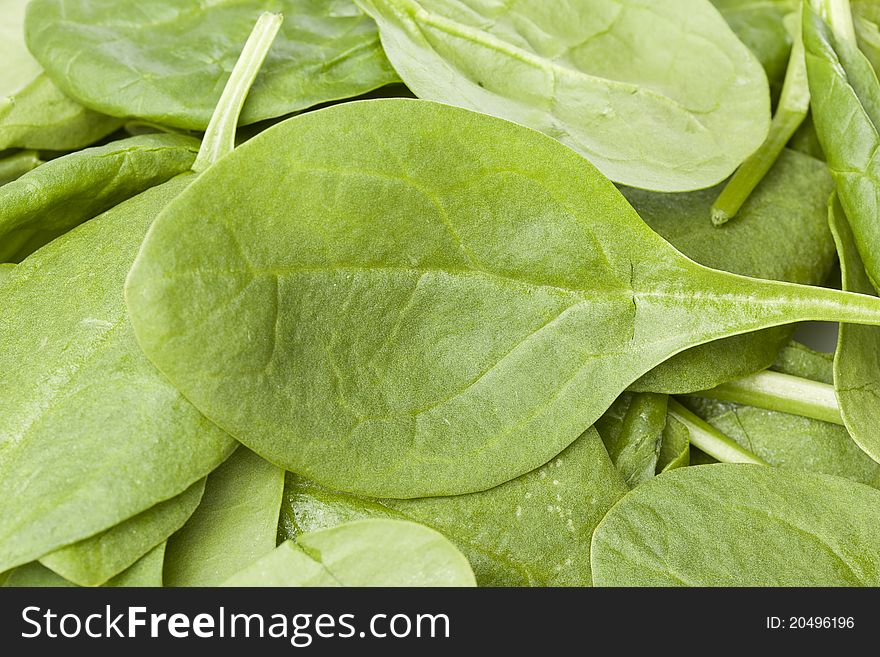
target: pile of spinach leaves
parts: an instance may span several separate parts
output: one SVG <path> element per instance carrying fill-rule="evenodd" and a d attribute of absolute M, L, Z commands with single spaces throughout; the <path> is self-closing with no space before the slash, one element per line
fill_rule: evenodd
<path fill-rule="evenodd" d="M 304 586 L 879 585 L 880 540 L 875 507 L 880 501 L 880 81 L 880 5 L 866 0 L 669 0 L 660 4 L 631 0 L 248 0 L 237 2 L 80 0 L 0 0 L 0 52 L 6 61 L 0 79 L 0 586 Z M 819 353 L 791 339 L 800 322 L 840 324 L 836 354 Z"/>

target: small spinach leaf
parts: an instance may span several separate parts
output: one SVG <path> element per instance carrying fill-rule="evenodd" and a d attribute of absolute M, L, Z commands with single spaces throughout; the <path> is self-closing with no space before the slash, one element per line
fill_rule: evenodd
<path fill-rule="evenodd" d="M 288 541 L 229 579 L 225 586 L 379 586 L 410 587 L 475 586 L 474 575 L 465 557 L 442 535 L 426 527 L 411 522 L 396 520 L 373 519 L 353 522 L 301 535 L 294 541 Z"/>
<path fill-rule="evenodd" d="M 186 524 L 168 542 L 166 553 L 165 586 L 215 586 L 276 547 L 276 537 L 284 483 L 284 472 L 244 447 L 239 447 L 226 461 L 208 476 L 204 496 L 198 508 Z"/>
<path fill-rule="evenodd" d="M 623 477 L 628 486 L 632 487 L 653 476 L 657 468 L 664 432 L 667 422 L 667 395 L 652 393 L 626 393 L 619 397 L 606 413 L 596 422 L 595 426 L 603 440 L 612 461 Z"/>
<path fill-rule="evenodd" d="M 880 582 L 880 528 L 876 521 L 880 490 L 831 476 L 757 466 L 721 464 L 678 469 L 653 479 L 631 491 L 609 513 L 596 530 L 592 543 L 593 584 L 604 586 L 877 586 Z"/>
<path fill-rule="evenodd" d="M 662 438 L 660 454 L 657 465 L 657 473 L 665 472 L 673 469 L 690 465 L 690 432 L 684 424 L 674 417 L 668 415 Z"/>
<path fill-rule="evenodd" d="M 707 0 L 667 0 L 662 3 L 622 0 L 611 3 L 600 0 L 533 0 L 496 4 L 473 0 L 356 0 L 378 23 L 384 49 L 398 73 L 417 96 L 495 115 L 540 130 L 580 152 L 611 179 L 624 184 L 660 191 L 687 191 L 713 185 L 727 177 L 766 137 L 770 119 L 767 79 L 761 66 Z"/>
<path fill-rule="evenodd" d="M 256 137 L 213 166 L 168 206 L 151 228 L 126 283 L 126 299 L 138 341 L 150 360 L 207 416 L 266 459 L 332 488 L 379 497 L 422 497 L 482 491 L 539 467 L 572 443 L 638 377 L 676 353 L 704 342 L 777 325 L 812 319 L 880 323 L 880 300 L 829 289 L 747 278 L 703 267 L 684 257 L 645 224 L 606 178 L 573 151 L 537 132 L 483 114 L 420 100 L 388 99 L 339 105 L 289 119 Z"/>
<path fill-rule="evenodd" d="M 81 0 L 73 4 L 64 0 L 34 0 L 29 6 L 25 25 L 28 45 L 56 83 L 72 97 L 90 107 L 117 117 L 142 119 L 179 128 L 204 130 L 254 21 L 263 10 L 282 12 L 287 18 L 241 115 L 243 125 L 288 114 L 323 102 L 352 97 L 398 80 L 381 49 L 375 25 L 348 0 L 244 0 L 206 3 L 195 0 L 152 0 L 146 9 L 139 0 Z"/>

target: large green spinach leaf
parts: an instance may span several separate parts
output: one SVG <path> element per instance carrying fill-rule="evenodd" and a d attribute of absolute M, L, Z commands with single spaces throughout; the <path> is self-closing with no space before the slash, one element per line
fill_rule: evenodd
<path fill-rule="evenodd" d="M 590 429 L 567 449 L 541 468 L 486 491 L 465 495 L 405 500 L 362 498 L 327 489 L 296 475 L 288 474 L 279 538 L 290 539 L 302 534 L 360 519 L 375 518 L 405 519 L 424 524 L 444 534 L 468 557 L 480 586 L 583 586 L 591 584 L 588 544 L 594 528 L 615 502 L 628 490 L 611 463 L 601 441 L 594 430 Z"/>
<path fill-rule="evenodd" d="M 168 541 L 166 553 L 165 586 L 215 586 L 275 548 L 284 483 L 284 472 L 244 447 L 239 447 L 228 460 L 209 475 L 201 504 L 183 528 Z"/>
<path fill-rule="evenodd" d="M 225 0 L 207 3 L 196 0 L 152 0 L 147 7 L 137 0 L 33 0 L 28 9 L 26 27 L 28 45 L 56 83 L 71 96 L 90 107 L 118 117 L 134 117 L 181 128 L 204 130 L 251 27 L 262 10 L 283 12 L 286 18 L 282 31 L 253 88 L 240 119 L 243 125 L 283 115 L 324 102 L 354 96 L 399 80 L 382 52 L 375 25 L 348 0 Z"/>
<path fill-rule="evenodd" d="M 0 151 L 14 147 L 53 150 L 65 150 L 85 147 L 117 129 L 121 125 L 118 120 L 89 110 L 65 96 L 49 79 L 28 51 L 24 41 L 24 19 L 27 0 L 0 0 L 0 59 L 3 63 L 0 73 Z"/>
<path fill-rule="evenodd" d="M 126 284 L 126 300 L 138 340 L 145 353 L 202 412 L 266 459 L 329 487 L 380 497 L 421 497 L 483 491 L 541 466 L 573 442 L 639 376 L 683 349 L 730 335 L 810 319 L 880 323 L 880 300 L 834 290 L 752 279 L 706 268 L 682 256 L 643 222 L 608 180 L 573 151 L 537 132 L 482 114 L 426 101 L 393 99 L 343 104 L 293 118 L 262 133 L 211 168 L 169 205 L 151 228 Z"/>
<path fill-rule="evenodd" d="M 168 537 L 182 526 L 193 513 L 198 505 L 205 487 L 205 480 L 200 480 L 178 496 L 155 506 L 106 531 L 42 557 L 40 562 L 68 580 L 82 586 L 99 586 L 132 565 L 153 548 L 165 542 Z"/>
<path fill-rule="evenodd" d="M 712 227 L 707 220 L 709 209 L 720 187 L 686 194 L 658 194 L 627 188 L 620 189 L 646 223 L 685 255 L 706 266 L 745 275 L 812 285 L 824 283 L 834 263 L 834 244 L 827 226 L 827 199 L 833 188 L 833 182 L 822 163 L 796 152 L 784 151 L 768 174 L 742 207 L 735 220 L 720 227 Z M 642 377 L 632 385 L 632 390 L 664 392 L 680 394 L 705 389 L 767 368 L 792 334 L 792 326 L 772 329 L 724 339 L 690 349 L 668 360 Z"/>
<path fill-rule="evenodd" d="M 880 224 L 877 220 L 877 209 L 880 204 L 880 138 L 880 85 L 871 64 L 859 50 L 854 41 L 834 34 L 831 28 L 811 9 L 804 9 L 804 35 L 812 103 L 813 120 L 831 172 L 835 179 L 838 197 L 851 226 L 857 248 L 869 277 L 876 289 L 880 283 Z"/>
<path fill-rule="evenodd" d="M 129 138 L 98 147 L 83 150 L 48 162 L 15 181 L 0 187 L 0 261 L 19 261 L 56 237 L 141 192 L 162 183 L 192 168 L 199 146 L 198 140 L 182 136 L 155 134 Z"/>
<path fill-rule="evenodd" d="M 678 469 L 653 479 L 630 492 L 609 513 L 596 530 L 592 543 L 593 584 L 605 586 L 651 585 L 656 586 L 877 586 L 880 582 L 880 525 L 876 522 L 880 491 L 854 482 L 830 476 L 749 465 L 720 464 Z"/>
<path fill-rule="evenodd" d="M 475 578 L 465 557 L 442 535 L 426 527 L 407 521 L 379 519 L 352 522 L 299 536 L 296 540 L 288 541 L 226 581 L 226 586 L 383 586 L 406 587 L 475 586 Z"/>
<path fill-rule="evenodd" d="M 841 323 L 834 363 L 834 382 L 841 416 L 854 441 L 875 461 L 880 462 L 880 331 Z M 873 293 L 871 282 L 866 274 L 856 247 L 856 239 L 839 203 L 833 198 L 830 207 L 830 221 L 839 252 L 844 289 L 864 293 Z"/>
<path fill-rule="evenodd" d="M 583 154 L 607 176 L 620 183 L 660 191 L 686 191 L 713 185 L 727 177 L 764 140 L 770 123 L 767 79 L 760 65 L 707 0 L 667 0 L 660 4 L 636 0 L 534 0 L 498 3 L 488 0 L 356 0 L 377 21 L 387 56 L 410 89 L 421 98 L 441 101 L 506 118 L 547 133 Z"/>

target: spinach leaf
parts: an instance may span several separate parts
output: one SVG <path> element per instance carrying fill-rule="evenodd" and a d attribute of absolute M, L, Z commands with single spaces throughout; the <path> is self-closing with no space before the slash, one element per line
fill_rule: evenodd
<path fill-rule="evenodd" d="M 166 553 L 165 586 L 215 586 L 276 547 L 276 537 L 284 484 L 284 472 L 244 447 L 239 447 L 228 460 L 208 476 L 205 494 L 199 507 L 182 529 L 169 539 Z"/>
<path fill-rule="evenodd" d="M 880 5 L 874 0 L 850 0 L 857 42 L 860 49 L 870 62 L 875 71 L 880 71 Z"/>
<path fill-rule="evenodd" d="M 72 97 L 90 107 L 114 116 L 139 118 L 179 128 L 205 130 L 223 86 L 239 55 L 242 45 L 258 15 L 265 10 L 282 12 L 287 17 L 274 49 L 266 61 L 241 116 L 242 125 L 273 118 L 329 101 L 352 97 L 398 80 L 382 51 L 374 24 L 348 0 L 244 0 L 206 3 L 195 0 L 152 0 L 147 9 L 137 0 L 81 0 L 73 4 L 64 0 L 35 0 L 30 3 L 25 24 L 28 46 L 56 83 Z"/>
<path fill-rule="evenodd" d="M 0 157 L 0 187 L 17 179 L 37 167 L 42 163 L 36 151 L 20 151 Z"/>
<path fill-rule="evenodd" d="M 329 487 L 370 496 L 403 498 L 458 494 L 487 489 L 541 466 L 571 443 L 639 376 L 683 349 L 720 338 L 795 321 L 818 320 L 880 323 L 880 300 L 839 291 L 748 278 L 706 268 L 684 257 L 642 222 L 613 185 L 576 153 L 540 133 L 485 115 L 421 100 L 389 99 L 340 105 L 287 120 L 249 141 L 197 179 L 154 222 L 126 282 L 126 300 L 138 341 L 149 359 L 207 416 L 266 459 Z"/>
<path fill-rule="evenodd" d="M 880 462 L 880 371 L 880 332 L 841 323 L 834 363 L 834 384 L 842 419 L 853 439 L 874 461 Z M 839 252 L 844 289 L 864 293 L 872 293 L 872 287 L 859 256 L 853 231 L 836 199 L 832 199 L 830 210 L 830 222 Z"/>
<path fill-rule="evenodd" d="M 667 412 L 668 399 L 666 395 L 624 392 L 611 406 L 595 424 L 615 465 L 630 485 L 636 485 L 641 481 L 667 470 L 689 465 L 690 455 L 690 432 L 686 425 Z"/>
<path fill-rule="evenodd" d="M 793 39 L 784 23 L 784 18 L 797 10 L 800 4 L 799 0 L 711 0 L 713 5 L 718 9 L 739 39 L 749 48 L 761 63 L 766 72 L 773 96 L 778 97 L 782 87 Z"/>
<path fill-rule="evenodd" d="M 123 281 L 147 229 L 161 210 L 196 177 L 183 175 L 145 191 L 57 239 L 18 265 L 0 290 L 0 304 L 5 310 L 0 332 L 0 389 L 5 390 L 0 422 L 0 570 L 20 565 L 103 531 L 181 493 L 218 466 L 236 447 L 235 441 L 201 415 L 143 356 L 132 334 L 123 299 Z M 259 19 L 222 96 L 202 149 L 217 158 L 225 154 L 214 143 L 232 145 L 237 113 L 281 23 L 281 17 L 265 14 Z M 102 455 L 97 468 L 94 454 Z"/>
<path fill-rule="evenodd" d="M 513 3 L 488 3 L 483 0 L 356 0 L 377 21 L 385 52 L 408 87 L 420 98 L 440 101 L 505 118 L 544 132 L 580 152 L 613 181 L 655 191 L 687 191 L 713 185 L 727 177 L 766 137 L 770 121 L 767 79 L 761 65 L 733 33 L 708 0 L 670 0 L 660 3 L 626 0 L 611 3 L 600 0 L 529 0 Z"/>
<path fill-rule="evenodd" d="M 414 523 L 396 520 L 374 519 L 353 522 L 299 536 L 296 541 L 288 541 L 229 579 L 225 586 L 385 586 L 404 587 L 475 586 L 474 575 L 465 557 L 442 535 L 426 527 Z"/>
<path fill-rule="evenodd" d="M 201 480 L 176 497 L 155 506 L 106 531 L 42 557 L 40 562 L 66 579 L 82 586 L 98 586 L 129 567 L 157 545 L 163 544 L 168 537 L 182 526 L 193 513 L 198 505 L 205 487 L 205 481 Z"/>
<path fill-rule="evenodd" d="M 772 370 L 800 377 L 827 384 L 833 384 L 833 374 L 832 369 L 833 355 L 816 351 L 796 341 L 791 341 L 779 354 L 775 363 L 771 366 Z"/>
<path fill-rule="evenodd" d="M 784 151 L 768 174 L 742 207 L 735 220 L 715 229 L 706 219 L 719 188 L 678 195 L 658 194 L 626 188 L 620 190 L 646 223 L 685 255 L 706 266 L 745 275 L 812 285 L 823 284 L 833 266 L 835 250 L 827 224 L 827 199 L 834 185 L 822 163 L 796 152 Z M 772 364 L 778 351 L 789 339 L 793 327 L 777 328 L 733 337 L 699 346 L 675 356 L 643 376 L 630 387 L 637 391 L 653 391 L 679 394 L 711 388 L 721 383 L 763 370 Z"/>
<path fill-rule="evenodd" d="M 165 547 L 163 542 L 151 550 L 130 567 L 105 583 L 104 587 L 162 587 L 162 569 Z M 73 587 L 77 585 L 54 572 L 38 562 L 31 562 L 15 569 L 8 573 L 5 581 L 0 574 L 0 587 Z"/>
<path fill-rule="evenodd" d="M 593 584 L 604 586 L 654 585 L 659 586 L 877 586 L 880 582 L 880 529 L 876 521 L 880 490 L 831 476 L 746 465 L 721 464 L 678 469 L 653 479 L 631 491 L 609 513 L 596 530 L 592 543 Z"/>
<path fill-rule="evenodd" d="M 668 415 L 661 442 L 661 448 L 657 466 L 657 473 L 666 472 L 673 469 L 690 465 L 690 433 L 687 427 L 675 417 Z"/>
<path fill-rule="evenodd" d="M 877 219 L 878 190 L 880 186 L 880 161 L 878 157 L 880 138 L 877 127 L 880 122 L 880 85 L 871 64 L 858 49 L 854 41 L 845 37 L 843 29 L 840 39 L 811 8 L 804 11 L 804 32 L 814 123 L 831 172 L 835 179 L 838 197 L 851 226 L 857 248 L 869 278 L 876 289 L 880 278 L 880 223 Z"/>
<path fill-rule="evenodd" d="M 0 151 L 10 148 L 57 150 L 70 150 L 84 147 L 111 133 L 121 125 L 118 120 L 89 110 L 65 96 L 49 79 L 28 51 L 24 41 L 24 19 L 27 0 L 0 0 L 0 59 L 3 63 L 0 73 Z"/>
<path fill-rule="evenodd" d="M 619 397 L 605 414 L 597 421 L 595 425 L 615 466 L 622 475 L 628 486 L 632 487 L 655 475 L 667 420 L 667 396 L 655 393 L 624 394 Z"/>
<path fill-rule="evenodd" d="M 56 237 L 147 189 L 158 185 L 191 168 L 200 144 L 196 140 L 182 136 L 157 134 L 135 137 L 80 151 L 48 162 L 16 180 L 0 188 L 0 261 L 20 261 Z"/>
<path fill-rule="evenodd" d="M 385 518 L 415 521 L 439 531 L 456 544 L 472 564 L 479 586 L 585 586 L 591 583 L 588 543 L 595 527 L 608 510 L 627 490 L 620 475 L 615 471 L 595 430 L 590 429 L 551 462 L 536 470 L 486 491 L 465 495 L 404 500 L 362 498 L 327 489 L 296 475 L 288 474 L 279 537 L 282 541 L 302 534 L 360 519 Z"/>

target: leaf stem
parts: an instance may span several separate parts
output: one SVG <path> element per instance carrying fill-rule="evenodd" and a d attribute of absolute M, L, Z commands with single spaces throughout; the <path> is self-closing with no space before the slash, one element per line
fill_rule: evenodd
<path fill-rule="evenodd" d="M 257 21 L 228 80 L 207 128 L 200 150 L 192 169 L 197 173 L 201 173 L 224 156 L 233 151 L 235 146 L 235 133 L 243 105 L 283 21 L 283 15 L 264 12 Z"/>
<path fill-rule="evenodd" d="M 771 465 L 722 433 L 686 408 L 671 397 L 668 402 L 668 413 L 674 418 L 686 426 L 690 435 L 690 443 L 714 458 L 722 462 L 733 463 L 746 463 L 762 465 Z"/>
<path fill-rule="evenodd" d="M 709 390 L 697 392 L 689 396 L 704 397 L 806 417 L 836 424 L 843 424 L 833 386 L 815 381 L 771 371 L 767 371 L 720 385 Z"/>
<path fill-rule="evenodd" d="M 793 31 L 793 43 L 780 100 L 766 139 L 758 149 L 742 163 L 716 200 L 711 209 L 711 221 L 718 227 L 733 218 L 776 161 L 786 145 L 806 118 L 810 104 L 810 99 L 801 21 L 798 20 Z"/>

